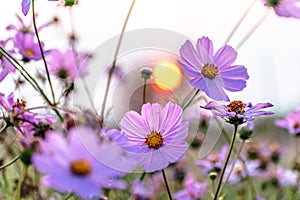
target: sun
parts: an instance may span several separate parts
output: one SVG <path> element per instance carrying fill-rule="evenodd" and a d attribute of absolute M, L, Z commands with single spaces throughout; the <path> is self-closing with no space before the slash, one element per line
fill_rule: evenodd
<path fill-rule="evenodd" d="M 162 61 L 155 66 L 153 70 L 154 82 L 158 89 L 165 91 L 169 91 L 177 89 L 181 83 L 182 79 L 182 73 L 180 68 L 177 62 L 169 61 Z"/>

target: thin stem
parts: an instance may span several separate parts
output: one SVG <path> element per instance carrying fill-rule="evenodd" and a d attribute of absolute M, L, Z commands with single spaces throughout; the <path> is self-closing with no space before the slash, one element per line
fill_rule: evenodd
<path fill-rule="evenodd" d="M 237 129 L 238 125 L 234 125 L 234 130 L 231 141 L 229 150 L 227 154 L 226 158 L 221 174 L 217 188 L 215 193 L 214 200 L 217 200 L 219 195 L 220 190 L 222 182 L 226 169 L 226 168 L 228 164 L 231 153 L 234 145 L 237 132 Z"/>
<path fill-rule="evenodd" d="M 0 170 L 2 170 L 16 162 L 20 157 L 20 155 L 17 156 L 9 162 L 8 163 L 1 166 L 0 165 Z"/>
<path fill-rule="evenodd" d="M 220 190 L 220 193 L 222 193 L 222 191 L 227 183 L 228 183 L 230 177 L 234 169 L 234 167 L 237 161 L 244 146 L 245 142 L 245 140 L 243 140 L 242 144 L 240 146 L 240 148 L 239 148 L 233 161 L 231 167 L 229 174 L 228 174 L 224 183 Z"/>
<path fill-rule="evenodd" d="M 194 94 L 187 103 L 183 106 L 182 107 L 183 110 L 185 110 L 193 101 L 200 91 L 198 88 Z"/>
<path fill-rule="evenodd" d="M 19 179 L 15 195 L 15 200 L 20 200 L 21 196 L 22 185 L 26 175 L 28 167 L 29 166 L 25 165 L 23 167 L 23 171 L 22 171 L 20 179 Z"/>
<path fill-rule="evenodd" d="M 264 13 L 264 14 L 252 28 L 242 39 L 237 45 L 235 48 L 236 50 L 240 49 L 240 48 L 250 37 L 259 27 L 264 21 L 267 17 L 269 13 L 269 9 L 268 11 Z"/>
<path fill-rule="evenodd" d="M 42 47 L 38 32 L 37 26 L 36 25 L 35 10 L 34 1 L 36 0 L 32 0 L 32 6 L 33 22 L 35 32 L 38 42 L 40 50 L 42 56 L 42 60 L 43 60 L 47 76 L 47 77 L 51 91 L 53 99 L 53 104 L 55 104 L 55 96 L 51 80 L 49 71 L 45 57 L 43 47 Z"/>
<path fill-rule="evenodd" d="M 225 45 L 229 42 L 239 27 L 243 21 L 250 11 L 254 5 L 256 1 L 257 0 L 253 0 L 250 5 L 244 13 L 236 24 L 231 31 L 225 41 L 224 44 Z"/>
<path fill-rule="evenodd" d="M 0 52 L 22 75 L 32 86 L 36 91 L 40 92 L 40 93 L 48 104 L 52 106 L 53 106 L 52 102 L 49 99 L 37 82 L 26 70 L 16 59 L 12 56 L 1 46 L 0 47 Z M 56 110 L 54 110 L 58 117 L 63 121 L 63 119 L 60 113 Z M 19 66 L 20 68 L 20 69 L 18 68 Z"/>
<path fill-rule="evenodd" d="M 146 102 L 146 96 L 147 82 L 147 78 L 144 78 L 143 92 L 143 104 L 147 103 Z"/>
<path fill-rule="evenodd" d="M 144 171 L 141 176 L 140 179 L 140 181 L 143 181 L 144 177 L 145 179 L 146 172 Z"/>
<path fill-rule="evenodd" d="M 110 86 L 114 70 L 115 70 L 116 63 L 118 54 L 119 54 L 120 47 L 122 42 L 125 30 L 131 14 L 136 1 L 137 0 L 133 0 L 130 8 L 124 23 L 123 26 L 119 39 L 114 56 L 114 60 L 113 61 L 112 66 L 109 72 L 108 79 L 106 87 L 103 101 L 101 111 L 101 118 L 105 117 L 104 116 L 105 109 L 106 105 L 106 103 L 108 96 Z"/>
<path fill-rule="evenodd" d="M 165 173 L 164 169 L 163 171 L 162 169 L 162 173 L 164 181 L 167 191 L 169 199 L 172 200 L 172 196 L 168 185 L 167 179 Z"/>
<path fill-rule="evenodd" d="M 94 103 L 92 99 L 92 96 L 85 81 L 84 77 L 83 77 L 79 75 L 79 77 L 81 80 L 83 84 L 83 86 L 88 98 L 88 100 L 93 110 L 95 109 Z M 77 51 L 76 50 L 75 39 L 71 39 L 71 45 L 73 53 L 73 54 L 75 61 L 76 67 L 78 71 L 79 73 L 80 71 L 80 63 L 78 59 Z M 75 28 L 73 20 L 72 9 L 72 7 L 70 7 L 69 11 L 70 17 L 70 21 L 72 33 L 73 36 L 75 36 Z"/>

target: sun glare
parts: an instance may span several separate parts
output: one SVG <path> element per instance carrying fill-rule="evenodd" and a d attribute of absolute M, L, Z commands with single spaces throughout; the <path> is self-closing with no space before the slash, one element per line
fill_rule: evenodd
<path fill-rule="evenodd" d="M 169 61 L 163 61 L 155 66 L 153 71 L 154 81 L 157 88 L 164 91 L 168 91 L 172 90 L 177 89 L 180 84 L 181 84 L 182 78 L 182 74 L 180 69 L 178 65 L 178 63 Z"/>

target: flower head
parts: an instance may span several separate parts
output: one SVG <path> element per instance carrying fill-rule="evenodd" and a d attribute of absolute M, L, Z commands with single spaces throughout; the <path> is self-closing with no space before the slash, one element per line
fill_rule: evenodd
<path fill-rule="evenodd" d="M 73 51 L 71 49 L 64 52 L 62 52 L 58 50 L 52 50 L 49 54 L 48 62 L 49 64 L 49 69 L 50 73 L 51 73 L 59 78 L 64 81 L 69 80 L 74 81 L 77 77 L 87 75 L 86 67 L 87 65 L 87 59 L 84 55 L 78 54 L 78 58 L 76 58 L 75 60 Z"/>
<path fill-rule="evenodd" d="M 275 120 L 275 125 L 279 127 L 287 129 L 290 133 L 290 134 L 295 135 L 299 135 L 300 133 L 300 109 L 294 113 L 291 113 L 286 116 L 285 119 L 280 120 L 280 119 Z"/>
<path fill-rule="evenodd" d="M 275 114 L 271 111 L 262 111 L 261 109 L 270 107 L 274 106 L 270 103 L 259 103 L 253 106 L 251 103 L 243 103 L 242 101 L 238 100 L 233 100 L 235 101 L 231 101 L 228 105 L 220 105 L 215 102 L 209 102 L 206 106 L 202 106 L 200 107 L 209 110 L 215 110 L 217 115 L 223 118 L 228 122 L 232 124 L 241 124 L 247 121 L 252 121 L 256 117 L 264 115 L 268 115 Z"/>
<path fill-rule="evenodd" d="M 207 190 L 207 184 L 205 183 L 201 183 L 197 182 L 193 176 L 190 176 L 185 179 L 184 184 L 185 188 L 175 193 L 173 196 L 175 199 L 184 200 L 196 200 L 202 197 L 206 194 Z"/>
<path fill-rule="evenodd" d="M 117 179 L 122 173 L 105 165 L 93 156 L 100 153 L 103 154 L 102 147 L 98 134 L 92 129 L 82 126 L 80 126 L 71 130 L 68 134 L 68 139 L 64 138 L 60 133 L 51 132 L 47 135 L 45 140 L 41 142 L 41 152 L 33 154 L 32 161 L 35 168 L 40 172 L 45 174 L 43 181 L 47 186 L 52 187 L 62 192 L 72 191 L 81 197 L 89 197 L 102 194 L 102 188 L 124 188 L 125 186 L 123 182 Z M 88 142 L 90 148 L 88 149 L 83 144 L 82 138 L 84 137 L 85 143 Z M 104 152 L 106 155 L 108 152 Z"/>
<path fill-rule="evenodd" d="M 134 156 L 140 165 L 143 165 L 146 172 L 152 172 L 166 168 L 171 163 L 178 162 L 185 153 L 188 147 L 187 143 L 183 140 L 188 136 L 188 122 L 182 123 L 182 110 L 177 104 L 169 103 L 162 109 L 160 105 L 156 103 L 152 104 L 148 103 L 142 106 L 141 115 L 133 111 L 126 113 L 120 123 L 121 129 L 124 134 L 128 136 L 128 144 Z"/>
<path fill-rule="evenodd" d="M 300 1 L 298 0 L 262 0 L 263 4 L 268 7 L 272 7 L 277 15 L 283 17 L 289 17 L 300 18 L 300 4 L 299 6 Z"/>
<path fill-rule="evenodd" d="M 199 89 L 203 91 L 211 98 L 215 100 L 222 100 L 229 101 L 229 98 L 224 91 L 224 89 L 235 92 L 241 90 L 246 87 L 246 81 L 249 78 L 245 67 L 241 65 L 232 65 L 235 60 L 237 56 L 237 52 L 230 46 L 226 45 L 221 48 L 214 54 L 213 45 L 212 41 L 208 37 L 203 37 L 198 40 L 195 49 L 192 43 L 188 40 L 184 43 L 180 50 L 181 60 L 180 62 L 185 72 L 193 78 L 189 82 L 192 86 Z"/>
<path fill-rule="evenodd" d="M 30 61 L 31 60 L 38 60 L 42 59 L 42 55 L 38 43 L 34 41 L 35 35 L 33 34 L 28 33 L 28 34 L 27 34 L 20 33 L 16 34 L 13 40 L 14 40 L 14 45 L 17 51 L 23 56 L 23 60 L 26 62 Z M 44 46 L 44 43 L 41 43 L 42 47 Z"/>

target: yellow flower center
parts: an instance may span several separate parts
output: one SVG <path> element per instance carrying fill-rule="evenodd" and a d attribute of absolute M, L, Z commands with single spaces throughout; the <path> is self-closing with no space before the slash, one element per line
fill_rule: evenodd
<path fill-rule="evenodd" d="M 242 101 L 238 100 L 235 100 L 231 102 L 227 105 L 228 111 L 229 112 L 235 112 L 237 114 L 243 114 L 245 112 L 244 109 L 244 103 Z"/>
<path fill-rule="evenodd" d="M 84 159 L 80 159 L 82 160 L 73 161 L 71 164 L 71 170 L 73 174 L 80 176 L 85 176 L 89 174 L 90 174 L 91 170 L 91 167 L 89 162 Z"/>
<path fill-rule="evenodd" d="M 24 99 L 19 99 L 18 97 L 16 104 L 16 105 L 20 110 L 24 110 L 27 104 L 27 101 Z"/>
<path fill-rule="evenodd" d="M 241 167 L 237 167 L 234 172 L 235 174 L 240 175 L 242 173 L 243 169 Z"/>
<path fill-rule="evenodd" d="M 32 56 L 35 55 L 34 51 L 33 51 L 30 49 L 24 49 L 24 51 L 28 56 Z"/>
<path fill-rule="evenodd" d="M 207 78 L 212 79 L 214 79 L 218 74 L 218 67 L 212 64 L 206 64 L 202 67 L 201 71 L 202 75 Z"/>
<path fill-rule="evenodd" d="M 160 132 L 155 131 L 151 131 L 151 132 L 147 137 L 145 142 L 148 146 L 150 148 L 157 149 L 162 146 L 163 142 L 163 138 Z"/>

